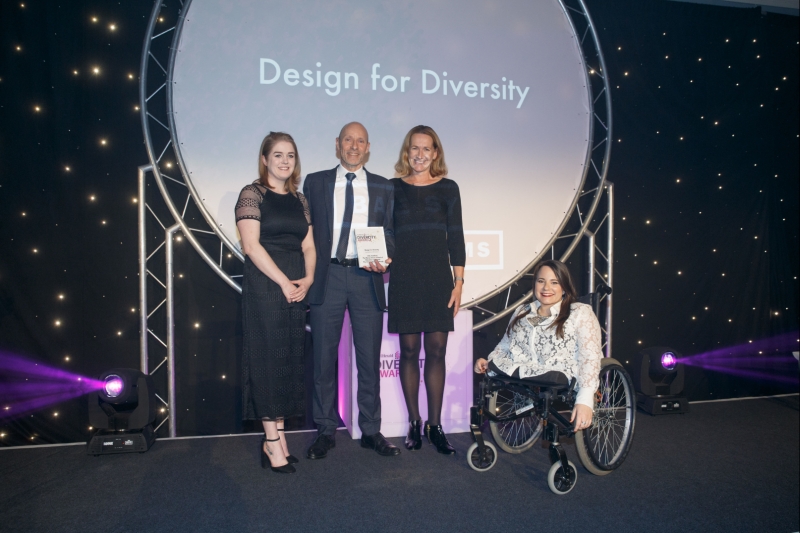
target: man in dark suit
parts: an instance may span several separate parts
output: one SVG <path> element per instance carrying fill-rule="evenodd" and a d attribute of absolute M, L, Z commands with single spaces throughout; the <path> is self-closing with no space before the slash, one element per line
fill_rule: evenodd
<path fill-rule="evenodd" d="M 314 393 L 313 414 L 319 433 L 306 455 L 310 459 L 322 459 L 335 444 L 335 432 L 338 426 L 336 373 L 338 361 L 338 347 L 341 335 L 345 308 L 349 310 L 355 348 L 358 374 L 357 404 L 359 408 L 358 424 L 362 432 L 361 446 L 387 456 L 399 455 L 400 450 L 386 440 L 380 432 L 381 418 L 380 379 L 380 351 L 383 323 L 383 313 L 386 307 L 382 273 L 386 268 L 376 261 L 367 268 L 359 268 L 353 230 L 358 227 L 383 226 L 389 259 L 394 253 L 393 214 L 393 187 L 385 178 L 368 172 L 363 166 L 368 157 L 370 145 L 367 131 L 361 124 L 354 122 L 344 126 L 336 140 L 336 153 L 340 163 L 335 169 L 309 174 L 305 179 L 303 191 L 310 206 L 317 260 L 313 284 L 308 293 L 314 357 Z"/>

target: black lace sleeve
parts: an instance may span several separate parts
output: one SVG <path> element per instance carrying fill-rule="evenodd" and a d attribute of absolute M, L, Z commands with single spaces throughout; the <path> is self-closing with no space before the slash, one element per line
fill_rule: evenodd
<path fill-rule="evenodd" d="M 305 196 L 301 193 L 297 191 L 297 196 L 301 203 L 303 207 L 303 211 L 307 221 L 310 226 L 311 224 L 311 219 L 310 208 L 307 200 Z"/>
<path fill-rule="evenodd" d="M 243 219 L 261 220 L 261 215 L 260 206 L 263 200 L 263 194 L 255 184 L 251 184 L 244 187 L 240 193 L 238 200 L 235 206 L 235 214 L 236 222 Z"/>

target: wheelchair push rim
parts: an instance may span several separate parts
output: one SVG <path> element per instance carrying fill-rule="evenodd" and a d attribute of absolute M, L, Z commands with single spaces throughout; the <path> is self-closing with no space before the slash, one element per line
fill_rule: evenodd
<path fill-rule="evenodd" d="M 489 400 L 489 411 L 500 419 L 522 413 L 524 409 L 529 411 L 529 416 L 523 416 L 504 422 L 490 421 L 490 429 L 494 440 L 501 449 L 509 453 L 518 454 L 531 448 L 541 435 L 543 427 L 541 418 L 536 414 L 533 401 L 527 397 L 506 389 L 501 389 L 494 392 Z"/>
<path fill-rule="evenodd" d="M 636 409 L 635 394 L 630 377 L 623 367 L 616 360 L 609 358 L 603 360 L 601 370 L 593 423 L 588 429 L 577 432 L 575 440 L 578 454 L 583 465 L 590 473 L 597 475 L 606 475 L 621 465 L 627 455 L 631 445 L 635 426 L 635 413 Z"/>

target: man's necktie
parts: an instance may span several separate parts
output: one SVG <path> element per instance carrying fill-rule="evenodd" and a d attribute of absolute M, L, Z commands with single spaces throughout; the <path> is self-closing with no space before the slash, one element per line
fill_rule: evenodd
<path fill-rule="evenodd" d="M 354 203 L 353 180 L 357 176 L 353 173 L 346 173 L 347 185 L 345 195 L 345 206 L 340 235 L 336 253 L 336 259 L 341 262 L 346 258 L 347 250 L 350 239 L 350 234 Z"/>

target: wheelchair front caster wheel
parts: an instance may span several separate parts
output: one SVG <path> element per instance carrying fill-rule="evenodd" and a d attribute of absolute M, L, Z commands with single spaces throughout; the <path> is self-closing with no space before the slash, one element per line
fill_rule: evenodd
<path fill-rule="evenodd" d="M 484 472 L 492 468 L 497 463 L 497 451 L 495 446 L 489 442 L 484 442 L 487 448 L 484 457 L 480 452 L 477 441 L 468 448 L 466 455 L 469 466 L 474 470 L 480 472 Z"/>
<path fill-rule="evenodd" d="M 551 491 L 558 495 L 564 495 L 571 491 L 575 486 L 577 479 L 577 471 L 572 461 L 568 461 L 568 472 L 565 473 L 561 462 L 557 461 L 551 465 L 548 475 L 548 485 Z"/>

